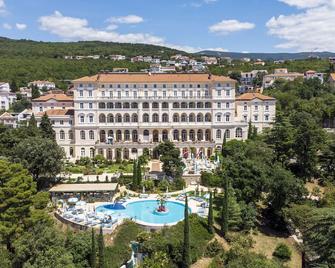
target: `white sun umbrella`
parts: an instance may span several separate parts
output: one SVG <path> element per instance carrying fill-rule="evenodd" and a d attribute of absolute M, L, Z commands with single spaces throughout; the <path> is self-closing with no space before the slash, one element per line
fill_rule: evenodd
<path fill-rule="evenodd" d="M 86 204 L 86 202 L 84 201 L 78 201 L 77 203 L 76 201 L 76 206 L 85 206 Z"/>
<path fill-rule="evenodd" d="M 78 198 L 74 197 L 73 198 L 69 198 L 68 201 L 68 203 L 70 203 L 74 204 L 78 202 Z"/>
<path fill-rule="evenodd" d="M 210 194 L 208 193 L 203 196 L 205 199 L 209 199 L 210 198 Z"/>

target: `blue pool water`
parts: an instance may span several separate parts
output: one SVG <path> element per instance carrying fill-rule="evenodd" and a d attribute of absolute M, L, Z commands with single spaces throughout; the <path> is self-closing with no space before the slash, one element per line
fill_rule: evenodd
<path fill-rule="evenodd" d="M 157 214 L 155 211 L 158 205 L 156 200 L 141 200 L 139 201 L 135 201 L 124 205 L 118 206 L 114 206 L 111 204 L 100 206 L 96 208 L 96 212 L 101 212 L 105 214 L 109 214 L 115 217 L 120 218 L 130 218 L 149 224 L 157 224 L 161 225 L 175 223 L 184 219 L 184 210 L 185 206 L 180 203 L 172 201 L 167 201 L 165 206 L 167 207 L 168 213 L 161 214 Z"/>

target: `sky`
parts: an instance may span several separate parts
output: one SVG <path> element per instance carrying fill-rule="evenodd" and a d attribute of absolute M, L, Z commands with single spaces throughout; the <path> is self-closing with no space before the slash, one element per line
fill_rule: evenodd
<path fill-rule="evenodd" d="M 144 43 L 166 46 L 190 52 L 195 52 L 206 49 L 235 52 L 294 52 L 335 51 L 335 0 L 120 0 L 0 0 L 0 36 L 18 39 L 28 39 L 40 41 L 64 41 L 95 40 L 119 42 Z"/>

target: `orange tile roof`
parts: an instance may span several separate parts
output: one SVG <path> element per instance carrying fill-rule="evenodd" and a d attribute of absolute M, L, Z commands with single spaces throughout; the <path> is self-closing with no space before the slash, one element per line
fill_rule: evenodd
<path fill-rule="evenodd" d="M 330 73 L 330 76 L 333 81 L 335 81 L 335 73 Z"/>
<path fill-rule="evenodd" d="M 38 98 L 32 100 L 38 102 L 42 102 L 47 101 L 51 99 L 55 99 L 56 101 L 65 102 L 73 101 L 73 97 L 65 94 L 46 94 L 48 95 L 43 95 Z"/>
<path fill-rule="evenodd" d="M 91 76 L 86 76 L 72 81 L 75 82 L 92 82 L 111 83 L 109 82 L 118 83 L 142 83 L 140 82 L 149 83 L 157 83 L 164 82 L 168 83 L 179 82 L 232 82 L 236 82 L 236 81 L 228 77 L 223 76 L 211 75 L 209 80 L 209 74 L 189 74 L 185 73 L 167 74 L 159 74 L 155 73 L 151 74 L 147 73 L 108 73 L 104 74 L 99 74 Z"/>
<path fill-rule="evenodd" d="M 265 101 L 268 100 L 275 100 L 275 98 L 258 93 L 247 93 L 243 94 L 236 98 L 236 101 L 249 101 L 257 98 L 258 99 Z"/>
<path fill-rule="evenodd" d="M 72 109 L 48 109 L 50 110 L 45 110 L 47 111 L 37 113 L 36 116 L 40 117 L 44 115 L 45 113 L 50 117 L 56 116 L 54 117 L 61 116 L 67 116 L 74 115 L 74 110 Z"/>
<path fill-rule="evenodd" d="M 4 113 L 0 115 L 0 118 L 15 118 L 13 115 L 7 112 L 4 112 Z"/>

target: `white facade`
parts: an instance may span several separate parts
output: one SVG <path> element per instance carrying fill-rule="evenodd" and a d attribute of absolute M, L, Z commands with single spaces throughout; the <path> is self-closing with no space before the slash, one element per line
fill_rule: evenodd
<path fill-rule="evenodd" d="M 12 104 L 16 101 L 16 94 L 11 92 L 10 93 L 10 88 L 9 83 L 4 82 L 0 82 L 0 110 L 8 110 Z"/>
<path fill-rule="evenodd" d="M 39 81 L 33 81 L 28 84 L 28 86 L 35 85 L 33 86 L 37 86 L 38 89 L 55 89 L 55 83 L 47 81 L 43 81 L 37 80 Z"/>
<path fill-rule="evenodd" d="M 276 80 L 280 79 L 288 81 L 293 81 L 298 78 L 303 78 L 305 74 L 293 72 L 287 72 L 289 71 L 285 68 L 281 68 L 279 69 L 275 69 L 274 74 L 269 74 L 264 76 L 263 79 L 263 88 L 267 88 L 273 85 L 273 84 Z"/>
<path fill-rule="evenodd" d="M 72 124 L 64 125 L 65 116 L 53 119 L 57 134 L 57 141 L 64 149 L 68 157 L 75 159 L 86 156 L 92 157 L 99 153 L 109 159 L 122 158 L 126 159 L 135 158 L 142 154 L 145 149 L 151 150 L 162 141 L 171 139 L 180 150 L 182 156 L 189 155 L 191 150 L 209 157 L 214 153 L 215 149 L 221 148 L 225 133 L 227 140 L 234 139 L 247 139 L 248 122 L 243 119 L 243 112 L 239 113 L 235 96 L 235 85 L 236 81 L 226 77 L 203 74 L 157 74 L 135 73 L 110 73 L 86 77 L 74 81 L 74 114 L 67 117 Z M 264 128 L 263 121 L 255 121 L 260 131 Z M 73 135 L 70 140 L 66 135 L 70 130 Z M 58 120 L 63 120 L 63 124 L 57 124 Z M 274 114 L 269 119 L 273 120 Z M 276 110 L 271 110 L 272 114 Z"/>

